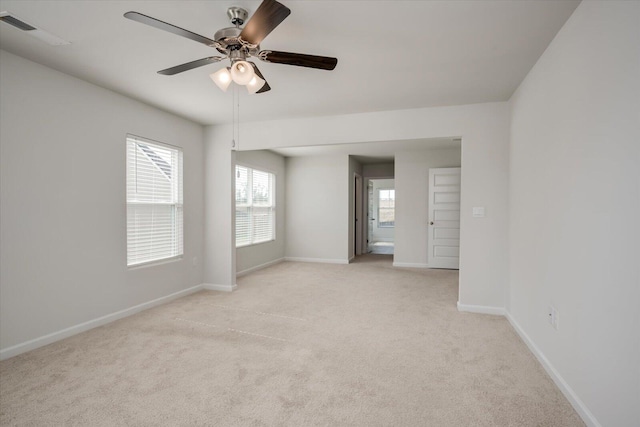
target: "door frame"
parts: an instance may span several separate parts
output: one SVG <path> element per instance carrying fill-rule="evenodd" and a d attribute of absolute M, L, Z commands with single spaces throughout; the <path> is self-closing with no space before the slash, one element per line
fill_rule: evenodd
<path fill-rule="evenodd" d="M 362 254 L 363 242 L 363 226 L 364 222 L 362 221 L 363 215 L 362 208 L 363 210 L 363 180 L 362 176 L 356 172 L 354 175 L 354 196 L 355 200 L 354 205 L 354 255 L 357 256 Z"/>

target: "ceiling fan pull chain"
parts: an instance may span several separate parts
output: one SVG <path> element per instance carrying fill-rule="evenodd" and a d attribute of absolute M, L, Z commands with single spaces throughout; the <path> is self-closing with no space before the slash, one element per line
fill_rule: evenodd
<path fill-rule="evenodd" d="M 236 124 L 237 128 L 236 133 L 236 150 L 239 150 L 240 136 L 240 97 L 239 88 L 236 84 L 235 87 L 235 91 L 237 99 L 237 106 L 236 104 L 237 112 L 237 117 Z"/>
<path fill-rule="evenodd" d="M 236 90 L 235 85 L 232 89 L 232 150 L 236 150 L 236 144 L 235 133 L 236 129 L 235 124 L 236 120 L 235 99 L 237 91 Z"/>
<path fill-rule="evenodd" d="M 239 151 L 239 137 L 240 139 L 239 131 L 240 109 L 240 98 L 237 85 L 234 85 L 232 91 L 233 89 L 232 102 L 232 110 L 233 114 L 232 119 L 232 150 Z"/>

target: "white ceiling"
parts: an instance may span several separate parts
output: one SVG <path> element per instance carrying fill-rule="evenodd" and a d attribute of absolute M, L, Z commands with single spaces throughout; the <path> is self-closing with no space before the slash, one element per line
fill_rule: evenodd
<path fill-rule="evenodd" d="M 327 71 L 257 62 L 272 88 L 269 93 L 241 97 L 241 120 L 250 121 L 503 101 L 509 98 L 578 4 L 576 0 L 536 1 L 307 1 L 279 0 L 292 10 L 292 14 L 263 41 L 261 48 L 338 57 L 337 70 Z M 69 1 L 0 0 L 0 10 L 11 12 L 27 22 L 73 43 L 66 46 L 50 46 L 5 23 L 0 23 L 0 48 L 203 124 L 231 122 L 232 92 L 222 93 L 207 76 L 222 66 L 214 64 L 173 76 L 158 75 L 155 71 L 216 54 L 212 48 L 124 18 L 123 13 L 134 10 L 211 38 L 217 29 L 230 26 L 225 10 L 232 5 L 244 7 L 253 13 L 260 1 Z"/>

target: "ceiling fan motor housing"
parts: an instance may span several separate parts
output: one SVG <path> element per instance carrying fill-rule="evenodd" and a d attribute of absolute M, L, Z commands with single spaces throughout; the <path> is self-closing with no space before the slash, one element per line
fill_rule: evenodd
<path fill-rule="evenodd" d="M 243 29 L 236 27 L 228 27 L 219 30 L 215 33 L 214 38 L 221 46 L 216 48 L 221 53 L 227 55 L 231 55 L 231 52 L 236 51 L 243 51 L 246 56 L 256 56 L 259 51 L 259 45 L 251 48 L 240 42 L 239 37 Z"/>

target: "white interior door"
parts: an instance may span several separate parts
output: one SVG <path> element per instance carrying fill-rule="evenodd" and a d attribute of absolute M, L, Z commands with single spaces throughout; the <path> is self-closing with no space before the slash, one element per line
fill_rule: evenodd
<path fill-rule="evenodd" d="M 428 264 L 429 268 L 459 269 L 460 212 L 460 196 L 461 168 L 435 168 L 429 170 L 429 219 L 428 242 Z"/>

